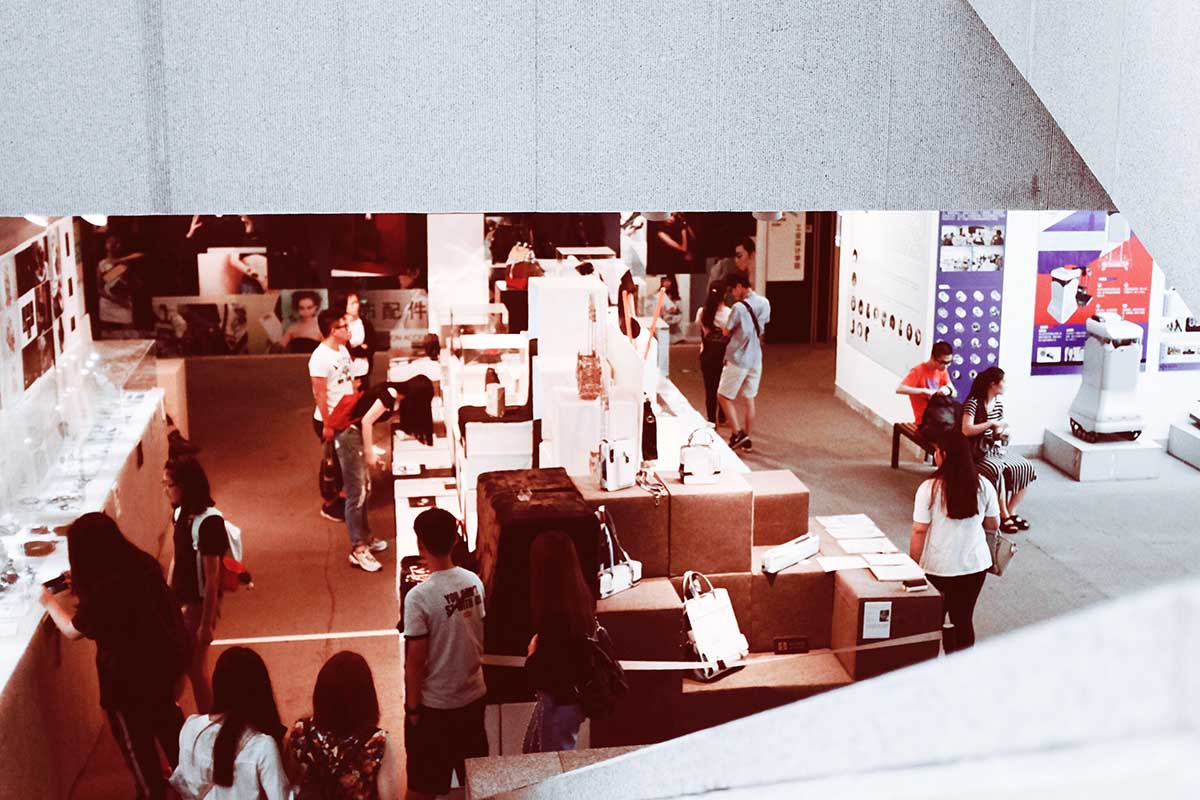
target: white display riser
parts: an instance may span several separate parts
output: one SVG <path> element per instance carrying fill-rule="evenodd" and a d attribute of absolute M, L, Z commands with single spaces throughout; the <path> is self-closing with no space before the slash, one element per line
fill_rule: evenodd
<path fill-rule="evenodd" d="M 1179 423 L 1171 425 L 1168 441 L 1168 451 L 1171 455 L 1195 468 L 1200 470 L 1200 429 L 1189 423 Z"/>
<path fill-rule="evenodd" d="M 534 702 L 486 705 L 485 710 L 485 728 L 488 739 L 490 756 L 521 755 L 524 736 L 533 712 Z M 590 720 L 585 719 L 579 730 L 576 750 L 582 750 L 590 747 Z"/>
<path fill-rule="evenodd" d="M 394 480 L 394 494 L 396 529 L 395 553 L 397 564 L 402 557 L 419 555 L 413 525 L 416 516 L 425 508 L 412 506 L 410 499 L 414 497 L 435 497 L 436 507 L 445 509 L 461 519 L 461 512 L 454 480 L 445 478 L 414 478 Z"/>
<path fill-rule="evenodd" d="M 1162 447 L 1154 441 L 1143 438 L 1133 442 L 1123 441 L 1092 443 L 1084 442 L 1065 430 L 1047 430 L 1044 435 L 1042 450 L 1042 458 L 1078 481 L 1129 480 L 1150 479 L 1159 477 L 1162 461 Z"/>
<path fill-rule="evenodd" d="M 410 437 L 402 431 L 396 431 L 393 441 L 391 471 L 394 476 L 419 473 L 421 469 L 451 469 L 454 465 L 453 453 L 450 441 L 447 437 L 436 437 L 432 447 L 427 446 Z"/>

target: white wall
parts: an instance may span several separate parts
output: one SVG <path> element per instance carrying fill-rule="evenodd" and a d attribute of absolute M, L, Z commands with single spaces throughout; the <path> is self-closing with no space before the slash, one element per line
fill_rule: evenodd
<path fill-rule="evenodd" d="M 853 273 L 852 254 L 858 245 L 866 244 L 869 249 L 876 250 L 886 247 L 901 248 L 896 257 L 915 270 L 923 270 L 925 274 L 914 274 L 914 278 L 929 288 L 926 318 L 921 328 L 923 341 L 932 346 L 933 291 L 935 274 L 938 211 L 876 211 L 868 213 L 852 212 L 841 214 L 840 264 L 839 273 L 836 386 L 889 423 L 912 420 L 912 407 L 907 397 L 895 394 L 895 388 L 908 371 L 897 372 L 883 366 L 850 344 L 845 329 L 849 298 L 853 295 L 849 279 Z M 890 231 L 907 224 L 914 229 L 926 228 L 928 235 L 921 237 L 891 238 Z"/>
<path fill-rule="evenodd" d="M 1012 427 L 1013 444 L 1020 446 L 1040 446 L 1045 428 L 1066 428 L 1069 408 L 1081 381 L 1078 375 L 1030 375 L 1040 211 L 1009 211 L 1008 215 L 1000 360 L 1007 377 L 1006 412 Z M 1146 423 L 1144 436 L 1164 440 L 1172 423 L 1186 420 L 1188 408 L 1200 398 L 1200 371 L 1158 371 L 1158 356 L 1164 285 L 1162 272 L 1156 265 L 1150 300 L 1151 312 L 1147 364 L 1138 387 Z M 842 326 L 847 310 L 839 303 L 836 386 L 888 423 L 912 419 L 908 399 L 893 392 L 902 375 L 888 370 L 847 344 Z M 840 297 L 849 297 L 849 260 L 856 237 L 878 238 L 886 227 L 883 212 L 867 214 L 846 214 L 842 218 Z M 923 226 L 938 212 L 885 212 L 891 214 L 911 214 L 913 226 Z M 924 268 L 934 273 L 936 248 L 932 248 Z M 932 318 L 925 326 L 923 339 L 932 343 Z"/>
<path fill-rule="evenodd" d="M 436 330 L 451 304 L 481 305 L 488 303 L 488 282 L 490 262 L 484 243 L 484 222 L 482 214 L 431 214 L 427 216 L 428 280 L 431 330 Z"/>

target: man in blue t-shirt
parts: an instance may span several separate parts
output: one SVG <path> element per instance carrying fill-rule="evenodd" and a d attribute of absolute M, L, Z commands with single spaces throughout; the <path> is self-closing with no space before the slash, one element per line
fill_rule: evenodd
<path fill-rule="evenodd" d="M 750 451 L 752 447 L 750 436 L 756 412 L 755 398 L 758 390 L 762 367 L 762 338 L 771 313 L 769 300 L 751 290 L 749 277 L 745 272 L 732 275 L 730 290 L 735 301 L 725 330 L 730 337 L 718 390 L 718 401 L 734 432 L 729 439 L 730 448 Z"/>

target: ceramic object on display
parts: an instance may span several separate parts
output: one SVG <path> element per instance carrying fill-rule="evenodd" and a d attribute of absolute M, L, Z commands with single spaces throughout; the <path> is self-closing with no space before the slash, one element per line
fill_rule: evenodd
<path fill-rule="evenodd" d="M 769 574 L 776 574 L 817 554 L 820 548 L 819 537 L 812 533 L 807 533 L 790 541 L 770 549 L 763 555 L 761 564 L 763 572 Z"/>
<path fill-rule="evenodd" d="M 686 485 L 699 485 L 716 483 L 722 470 L 721 456 L 713 442 L 715 434 L 707 427 L 693 431 L 686 443 L 680 450 L 679 467 L 680 481 Z"/>
<path fill-rule="evenodd" d="M 1122 319 L 1117 313 L 1099 312 L 1087 321 L 1087 338 L 1084 349 L 1082 383 L 1070 408 L 1070 423 L 1073 436 L 1093 443 L 1105 436 L 1117 436 L 1136 441 L 1145 424 L 1136 398 L 1142 350 L 1142 327 Z"/>

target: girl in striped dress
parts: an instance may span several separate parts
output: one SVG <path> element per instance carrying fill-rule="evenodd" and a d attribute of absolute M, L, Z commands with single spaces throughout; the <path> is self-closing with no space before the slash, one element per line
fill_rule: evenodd
<path fill-rule="evenodd" d="M 975 444 L 975 456 L 979 472 L 987 478 L 997 490 L 1001 515 L 1001 530 L 1011 533 L 1030 528 L 1029 522 L 1016 514 L 1016 508 L 1023 498 L 1027 488 L 1036 478 L 1036 471 L 1031 461 L 1018 455 L 1007 452 L 1008 424 L 1004 419 L 1004 409 L 1001 397 L 1005 386 L 1004 371 L 997 367 L 990 367 L 979 374 L 973 383 L 963 408 L 962 431 Z"/>

